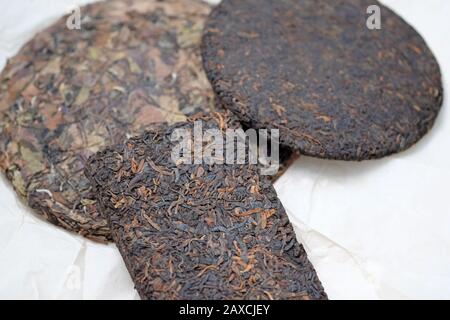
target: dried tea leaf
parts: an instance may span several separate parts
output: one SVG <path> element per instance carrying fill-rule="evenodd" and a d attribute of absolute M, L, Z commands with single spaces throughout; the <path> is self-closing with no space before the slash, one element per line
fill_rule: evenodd
<path fill-rule="evenodd" d="M 141 133 L 153 122 L 176 122 L 200 111 L 214 110 L 214 94 L 203 70 L 200 54 L 200 32 L 211 7 L 200 0 L 113 0 L 89 5 L 82 8 L 83 22 L 81 30 L 68 30 L 65 16 L 51 27 L 38 34 L 11 59 L 0 76 L 0 164 L 16 189 L 36 212 L 52 223 L 95 240 L 104 241 L 110 239 L 110 230 L 106 220 L 98 213 L 89 183 L 82 172 L 86 159 L 105 146 L 122 142 L 130 137 Z M 190 45 L 181 47 L 176 45 L 177 34 L 182 34 Z M 184 72 L 188 62 L 190 72 Z M 14 166 L 15 171 L 7 171 Z M 20 148 L 14 147 L 20 142 Z"/>
<path fill-rule="evenodd" d="M 20 149 L 20 154 L 23 161 L 27 163 L 27 168 L 29 173 L 32 175 L 43 170 L 45 168 L 43 159 L 41 153 L 33 151 L 25 146 L 21 146 Z"/>
<path fill-rule="evenodd" d="M 256 165 L 205 165 L 177 164 L 172 161 L 171 153 L 175 145 L 171 138 L 175 129 L 193 130 L 193 121 L 168 126 L 153 126 L 143 135 L 128 140 L 125 144 L 109 148 L 91 157 L 86 164 L 85 171 L 95 189 L 102 213 L 107 217 L 112 227 L 113 238 L 119 249 L 140 295 L 144 299 L 327 299 L 326 294 L 303 248 L 296 240 L 294 231 L 269 179 L 260 175 Z M 224 135 L 227 128 L 235 128 L 236 122 L 225 114 L 199 118 L 204 129 L 221 129 Z M 141 171 L 137 169 L 143 159 L 148 165 Z M 153 190 L 146 197 L 142 197 L 143 190 Z"/>
<path fill-rule="evenodd" d="M 84 86 L 83 86 L 78 94 L 76 99 L 74 103 L 75 105 L 80 106 L 84 104 L 88 99 L 90 95 L 90 90 L 88 87 Z"/>
<path fill-rule="evenodd" d="M 24 181 L 21 174 L 18 170 L 14 170 L 12 176 L 12 183 L 15 189 L 21 196 L 25 196 L 26 194 L 25 182 Z"/>
<path fill-rule="evenodd" d="M 400 17 L 377 1 L 369 0 L 285 0 L 281 1 L 265 0 L 224 0 L 213 11 L 205 29 L 202 48 L 205 68 L 216 92 L 224 106 L 232 111 L 242 120 L 257 128 L 279 128 L 281 143 L 306 155 L 329 159 L 352 160 L 363 160 L 383 157 L 407 149 L 424 136 L 432 127 L 442 105 L 443 93 L 440 69 L 435 57 L 420 35 Z M 375 3 L 381 8 L 382 30 L 366 29 L 366 9 Z"/>

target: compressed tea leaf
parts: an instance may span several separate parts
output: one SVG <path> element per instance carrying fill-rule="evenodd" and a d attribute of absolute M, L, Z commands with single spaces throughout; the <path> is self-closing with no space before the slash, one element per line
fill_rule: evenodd
<path fill-rule="evenodd" d="M 0 76 L 0 165 L 17 191 L 37 213 L 54 224 L 96 240 L 104 241 L 110 238 L 110 231 L 105 219 L 98 213 L 88 180 L 83 175 L 84 164 L 88 157 L 105 146 L 122 142 L 131 136 L 141 133 L 150 123 L 163 122 L 174 123 L 198 112 L 214 109 L 213 92 L 203 71 L 200 55 L 200 44 L 203 25 L 211 7 L 199 0 L 137 0 L 117 1 L 113 0 L 81 7 L 81 29 L 68 30 L 65 16 L 48 29 L 38 34 L 11 59 Z"/>
<path fill-rule="evenodd" d="M 167 127 L 163 125 L 151 127 L 143 136 L 130 139 L 126 144 L 97 153 L 87 161 L 85 170 L 93 185 L 104 215 L 109 219 L 113 237 L 123 257 L 140 295 L 143 299 L 325 299 L 326 295 L 304 250 L 297 242 L 291 224 L 268 178 L 259 176 L 257 166 L 250 165 L 190 164 L 175 164 L 170 157 L 175 143 L 170 140 L 176 129 L 193 129 L 192 121 Z M 203 129 L 226 129 L 230 123 L 225 121 L 223 115 L 212 118 L 203 118 Z"/>
<path fill-rule="evenodd" d="M 438 63 L 420 35 L 401 18 L 377 1 L 367 0 L 285 0 L 281 1 L 263 0 L 224 0 L 212 13 L 206 25 L 203 41 L 203 59 L 206 72 L 223 104 L 251 126 L 259 128 L 279 128 L 282 143 L 306 155 L 329 159 L 356 160 L 378 158 L 407 149 L 419 140 L 432 127 L 440 109 L 443 99 L 441 76 Z M 372 5 L 378 5 L 381 9 L 381 30 L 370 30 L 367 26 L 367 8 Z"/>
<path fill-rule="evenodd" d="M 193 130 L 193 120 L 171 126 L 153 126 L 143 136 L 132 138 L 124 144 L 98 153 L 89 159 L 86 165 L 86 174 L 90 179 L 100 203 L 102 212 L 109 220 L 113 237 L 122 255 L 140 296 L 144 299 L 326 299 L 326 295 L 302 246 L 297 242 L 293 229 L 269 179 L 258 174 L 258 166 L 247 164 L 185 164 L 172 161 L 171 153 L 176 143 L 170 139 L 177 129 Z M 204 130 L 234 128 L 234 124 L 221 114 L 201 118 Z"/>

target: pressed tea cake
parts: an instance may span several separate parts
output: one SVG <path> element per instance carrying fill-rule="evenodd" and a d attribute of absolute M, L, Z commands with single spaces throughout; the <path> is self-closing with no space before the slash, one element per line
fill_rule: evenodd
<path fill-rule="evenodd" d="M 175 145 L 171 138 L 176 129 L 193 129 L 193 121 L 170 126 L 158 125 L 152 126 L 143 136 L 132 138 L 123 145 L 109 148 L 90 158 L 86 165 L 86 174 L 90 179 L 99 201 L 102 213 L 109 219 L 113 236 L 142 299 L 326 299 L 326 295 L 302 246 L 297 242 L 293 229 L 268 177 L 260 176 L 258 167 L 250 164 L 177 164 L 171 160 L 171 152 Z M 201 118 L 204 129 L 225 129 L 235 125 L 217 112 L 214 116 Z"/>
<path fill-rule="evenodd" d="M 359 160 L 378 158 L 404 150 L 419 140 L 432 126 L 442 105 L 443 93 L 439 64 L 419 34 L 401 18 L 376 0 L 285 0 L 281 1 L 263 0 L 224 0 L 211 14 L 205 27 L 202 56 L 206 72 L 223 104 L 251 126 L 259 128 L 279 128 L 282 143 L 307 155 L 330 159 Z M 375 4 L 381 7 L 381 30 L 369 30 L 366 25 L 368 7 Z"/>
<path fill-rule="evenodd" d="M 135 0 L 98 3 L 81 8 L 81 30 L 69 30 L 66 26 L 66 18 L 62 18 L 51 27 L 35 36 L 8 63 L 0 77 L 0 164 L 17 191 L 35 211 L 50 222 L 93 239 L 104 241 L 110 237 L 110 231 L 106 221 L 98 212 L 87 180 L 83 174 L 84 163 L 90 155 L 107 145 L 123 142 L 126 138 L 140 133 L 151 123 L 165 121 L 171 123 L 184 120 L 185 116 L 208 110 L 214 105 L 212 90 L 203 70 L 200 55 L 200 44 L 203 25 L 211 7 L 199 0 Z"/>

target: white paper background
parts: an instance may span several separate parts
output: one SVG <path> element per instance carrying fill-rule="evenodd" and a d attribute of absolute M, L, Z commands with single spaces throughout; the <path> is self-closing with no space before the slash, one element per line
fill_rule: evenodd
<path fill-rule="evenodd" d="M 381 160 L 359 163 L 334 162 L 301 157 L 276 184 L 277 191 L 331 299 L 450 299 L 450 212 L 448 198 L 450 143 L 450 112 L 447 99 L 433 131 L 417 145 L 406 152 Z M 0 183 L 0 298 L 9 299 L 139 299 L 116 247 L 112 245 L 101 245 L 71 234 L 39 219 L 17 199 L 8 182 L 2 176 Z M 0 0 L 0 69 L 35 32 L 49 25 L 74 4 L 93 2 L 88 0 Z M 413 25 L 424 37 L 440 62 L 444 78 L 445 93 L 449 92 L 450 60 L 449 26 L 450 0 L 385 0 L 383 1 Z"/>

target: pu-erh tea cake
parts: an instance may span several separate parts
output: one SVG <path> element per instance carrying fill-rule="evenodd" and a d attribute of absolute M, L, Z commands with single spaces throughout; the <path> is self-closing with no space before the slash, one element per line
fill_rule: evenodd
<path fill-rule="evenodd" d="M 129 137 L 140 133 L 151 123 L 164 121 L 170 123 L 184 120 L 188 116 L 213 108 L 213 92 L 203 70 L 200 54 L 202 27 L 211 7 L 199 0 L 149 0 L 117 1 L 113 0 L 94 4 L 81 8 L 81 22 L 80 29 L 66 27 L 67 16 L 61 19 L 49 28 L 38 34 L 11 59 L 0 76 L 0 164 L 16 190 L 38 214 L 54 224 L 96 240 L 105 241 L 111 236 L 106 220 L 99 214 L 88 182 L 83 173 L 84 164 L 88 157 L 104 146 L 123 142 Z"/>
<path fill-rule="evenodd" d="M 303 154 L 322 158 L 348 160 L 362 160 L 383 157 L 406 149 L 415 143 L 431 129 L 444 99 L 439 66 L 434 56 L 420 35 L 400 17 L 376 0 L 285 0 L 281 1 L 263 0 L 225 0 L 213 10 L 205 27 L 202 56 L 206 72 L 223 104 L 251 126 L 259 128 L 279 128 L 281 142 Z M 381 18 L 379 28 L 371 28 L 367 9 L 373 5 L 379 6 Z"/>
<path fill-rule="evenodd" d="M 191 164 L 174 160 L 172 153 L 176 145 L 172 138 L 178 135 L 177 130 L 195 131 L 193 120 L 169 126 L 152 126 L 143 136 L 132 138 L 123 145 L 109 148 L 90 158 L 86 165 L 86 173 L 96 191 L 102 212 L 110 222 L 113 238 L 121 253 L 141 298 L 146 299 L 327 299 L 326 295 L 302 246 L 297 242 L 293 229 L 269 179 L 260 175 L 258 166 L 247 164 L 234 164 L 206 163 Z M 221 131 L 233 126 L 223 115 L 217 114 L 212 117 L 200 117 L 204 130 L 216 129 Z M 201 145 L 206 148 L 211 145 L 207 139 Z"/>

